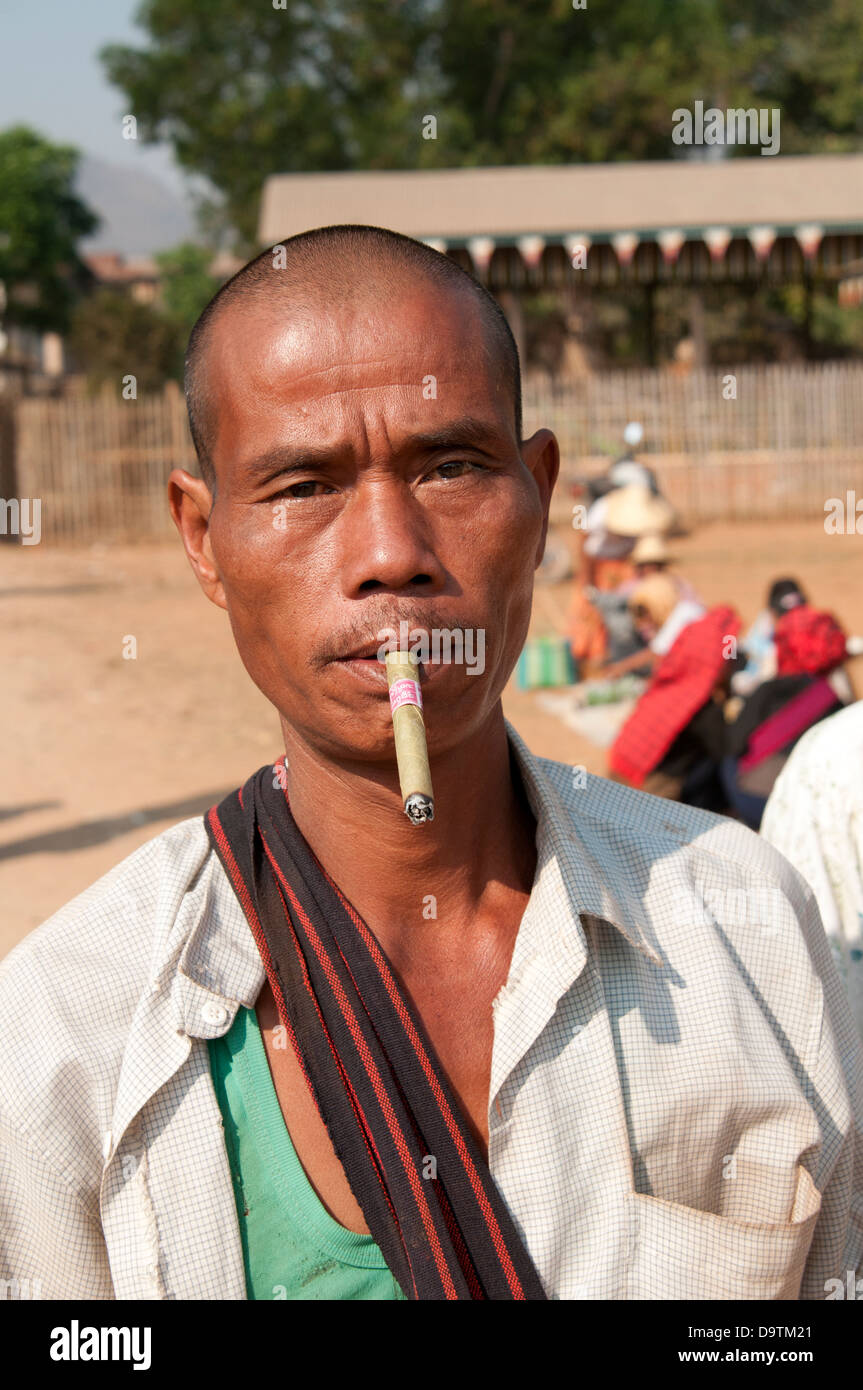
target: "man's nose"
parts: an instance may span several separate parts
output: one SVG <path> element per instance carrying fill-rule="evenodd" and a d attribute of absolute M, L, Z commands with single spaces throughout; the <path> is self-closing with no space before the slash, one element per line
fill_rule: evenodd
<path fill-rule="evenodd" d="M 406 481 L 394 478 L 361 481 L 340 520 L 339 540 L 343 588 L 347 596 L 353 597 L 379 589 L 393 591 L 410 589 L 439 592 L 445 583 L 445 571 L 438 557 L 429 519 L 422 504 Z"/>

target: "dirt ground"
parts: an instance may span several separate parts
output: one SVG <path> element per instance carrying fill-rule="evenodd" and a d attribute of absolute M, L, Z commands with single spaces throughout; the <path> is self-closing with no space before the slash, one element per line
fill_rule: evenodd
<path fill-rule="evenodd" d="M 100 546 L 79 550 L 0 545 L 0 618 L 4 656 L 0 711 L 4 748 L 0 812 L 0 953 L 149 838 L 182 819 L 202 812 L 280 752 L 277 716 L 252 684 L 236 654 L 227 617 L 204 599 L 178 543 L 169 545 Z M 833 610 L 849 632 L 863 635 L 863 542 L 856 536 L 826 536 L 820 516 L 808 523 L 715 524 L 673 543 L 682 570 L 708 602 L 731 602 L 747 624 L 761 607 L 770 581 L 788 574 L 801 580 L 816 604 Z M 536 695 L 517 691 L 512 681 L 505 698 L 506 714 L 536 753 L 603 772 L 605 755 L 537 706 Z M 532 631 L 561 630 L 570 586 L 538 587 Z M 863 659 L 849 664 L 857 695 L 863 694 Z M 125 637 L 137 638 L 137 660 L 122 658 Z"/>

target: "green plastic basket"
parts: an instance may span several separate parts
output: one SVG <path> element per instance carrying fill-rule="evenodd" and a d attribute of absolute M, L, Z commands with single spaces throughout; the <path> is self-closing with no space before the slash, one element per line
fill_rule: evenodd
<path fill-rule="evenodd" d="M 517 687 L 522 690 L 566 686 L 574 683 L 577 679 L 576 666 L 568 643 L 565 638 L 554 636 L 545 636 L 528 640 L 519 657 L 516 674 Z"/>

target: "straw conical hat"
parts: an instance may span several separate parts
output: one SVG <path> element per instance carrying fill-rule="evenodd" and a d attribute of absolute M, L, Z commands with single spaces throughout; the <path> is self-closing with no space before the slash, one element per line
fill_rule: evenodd
<path fill-rule="evenodd" d="M 671 554 L 662 536 L 652 533 L 641 536 L 636 543 L 630 557 L 633 563 L 639 564 L 656 563 L 671 563 Z"/>
<path fill-rule="evenodd" d="M 657 627 L 661 627 L 675 609 L 680 597 L 676 585 L 671 577 L 663 574 L 654 574 L 640 583 L 629 596 L 628 605 L 630 609 L 639 608 L 645 609 Z"/>
<path fill-rule="evenodd" d="M 641 536 L 651 533 L 663 533 L 669 529 L 673 520 L 673 510 L 663 499 L 652 494 L 648 488 L 636 485 L 614 489 L 607 497 L 605 525 L 607 530 L 620 536 Z"/>

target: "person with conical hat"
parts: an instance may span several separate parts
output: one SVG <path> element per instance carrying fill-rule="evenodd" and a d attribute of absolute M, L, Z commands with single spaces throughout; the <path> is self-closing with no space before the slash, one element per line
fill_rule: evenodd
<path fill-rule="evenodd" d="M 568 630 L 572 652 L 576 661 L 596 670 L 606 660 L 618 661 L 634 655 L 642 645 L 633 630 L 626 607 L 627 587 L 637 575 L 632 555 L 640 538 L 665 533 L 672 523 L 674 514 L 670 506 L 646 485 L 633 484 L 617 487 L 597 498 L 587 513 L 581 548 L 581 563 L 578 569 L 568 623 Z"/>

